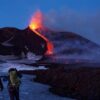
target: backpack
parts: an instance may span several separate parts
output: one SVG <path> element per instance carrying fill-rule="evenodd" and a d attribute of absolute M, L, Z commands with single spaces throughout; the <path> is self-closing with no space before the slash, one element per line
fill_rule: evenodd
<path fill-rule="evenodd" d="M 18 76 L 17 70 L 13 70 L 9 71 L 9 77 L 10 85 L 15 87 L 19 87 L 21 82 L 19 77 Z"/>

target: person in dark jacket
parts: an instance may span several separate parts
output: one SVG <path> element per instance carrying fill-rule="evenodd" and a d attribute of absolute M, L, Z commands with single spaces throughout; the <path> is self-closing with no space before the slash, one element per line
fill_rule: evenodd
<path fill-rule="evenodd" d="M 20 84 L 21 82 L 19 77 L 21 77 L 20 73 L 19 75 L 18 72 L 15 68 L 11 68 L 8 73 L 9 73 L 8 80 L 8 89 L 10 97 L 10 100 L 20 100 L 19 97 L 19 90 Z"/>
<path fill-rule="evenodd" d="M 3 89 L 3 84 L 0 77 L 0 91 L 4 90 Z"/>

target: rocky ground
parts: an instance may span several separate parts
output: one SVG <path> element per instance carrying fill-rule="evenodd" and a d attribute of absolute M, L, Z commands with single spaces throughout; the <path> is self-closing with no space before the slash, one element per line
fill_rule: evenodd
<path fill-rule="evenodd" d="M 49 91 L 50 86 L 45 84 L 38 83 L 34 81 L 33 82 L 33 78 L 37 77 L 36 76 L 32 74 L 33 75 L 27 75 L 23 74 L 22 76 L 23 76 L 21 80 L 22 82 L 21 81 L 20 94 L 20 100 L 74 100 L 68 97 L 62 97 L 54 94 Z M 41 66 L 35 67 L 37 66 L 31 66 L 23 64 L 18 64 L 18 61 L 16 64 L 15 62 L 13 63 L 9 62 L 11 63 L 7 63 L 1 62 L 0 65 L 0 76 L 1 76 L 5 77 L 3 76 L 7 75 L 9 69 L 13 67 L 20 71 L 23 70 L 24 70 L 24 74 L 26 72 L 34 72 L 36 69 L 36 71 L 39 70 L 44 70 L 48 69 L 44 67 L 46 66 Z M 7 85 L 8 81 L 7 80 L 3 80 L 4 88 L 3 92 L 0 92 L 0 100 L 10 100 L 9 97 L 9 95 L 7 89 Z"/>
<path fill-rule="evenodd" d="M 23 75 L 22 79 L 22 83 L 20 89 L 20 100 L 74 100 L 72 99 L 63 97 L 57 96 L 53 94 L 48 91 L 49 86 L 47 85 L 39 84 L 41 83 L 32 82 L 32 78 L 36 76 L 24 75 Z M 9 97 L 9 95 L 7 89 L 7 82 L 6 81 L 2 82 L 4 83 L 4 87 L 5 87 L 3 92 L 1 93 L 0 94 L 0 100 L 10 100 Z"/>
<path fill-rule="evenodd" d="M 38 82 L 50 85 L 49 91 L 58 95 L 63 96 L 74 98 L 78 100 L 100 100 L 100 67 L 96 65 L 96 67 L 91 64 L 91 66 L 88 65 L 88 66 L 79 65 L 79 66 L 75 64 L 70 65 L 66 66 L 68 65 L 61 65 L 57 67 L 56 63 L 53 67 L 53 63 L 50 68 L 50 65 L 47 67 L 49 67 L 47 70 L 27 71 L 26 72 L 24 71 L 23 73 L 31 74 L 35 74 L 36 76 L 37 77 L 33 79 L 37 82 Z M 78 67 L 75 67 L 76 66 Z"/>
<path fill-rule="evenodd" d="M 47 62 L 49 63 L 43 62 L 33 63 L 29 62 L 29 59 L 27 62 L 29 63 L 25 64 L 26 60 L 24 58 L 24 62 L 23 60 L 16 60 L 12 61 L 7 60 L 6 62 L 1 62 L 0 65 L 0 75 L 2 75 L 2 73 L 7 73 L 9 69 L 13 67 L 18 69 L 21 72 L 19 73 L 25 74 L 32 75 L 28 77 L 27 75 L 24 76 L 22 80 L 23 81 L 22 84 L 21 91 L 23 91 L 21 95 L 22 100 L 23 100 L 24 97 L 23 93 L 25 93 L 28 95 L 33 94 L 36 88 L 37 92 L 37 95 L 41 95 L 41 94 L 38 94 L 38 92 L 41 91 L 41 87 L 43 90 L 43 91 L 45 90 L 45 86 L 47 86 L 46 90 L 49 90 L 45 92 L 46 94 L 43 94 L 45 96 L 49 91 L 49 96 L 52 95 L 56 94 L 56 97 L 52 97 L 53 98 L 57 99 L 55 100 L 60 100 L 72 98 L 78 100 L 100 100 L 100 65 L 99 63 L 81 62 L 78 61 L 77 63 L 75 62 L 66 64 L 58 63 L 57 62 L 53 63 Z M 8 97 L 7 91 L 5 88 L 4 97 L 6 98 Z M 33 100 L 40 100 L 40 97 L 35 97 L 37 98 Z M 34 95 L 33 95 L 27 100 L 31 100 L 31 97 L 34 97 L 36 94 Z M 30 90 L 26 93 L 27 89 Z M 37 84 L 40 83 L 42 83 L 43 84 Z M 51 97 L 49 97 L 47 97 L 51 99 Z M 34 83 L 37 82 L 39 82 L 38 83 Z M 0 96 L 1 98 L 2 96 L 2 95 Z M 33 76 L 35 75 L 36 77 Z M 44 100 L 46 99 L 41 99 Z M 31 78 L 31 82 L 30 80 Z M 5 82 L 4 84 L 6 84 Z M 38 89 L 40 88 L 40 90 Z M 66 98 L 63 98 L 64 97 Z"/>

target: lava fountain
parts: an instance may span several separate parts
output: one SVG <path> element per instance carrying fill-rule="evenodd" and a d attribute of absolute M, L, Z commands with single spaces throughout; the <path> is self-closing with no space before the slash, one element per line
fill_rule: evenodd
<path fill-rule="evenodd" d="M 54 47 L 51 41 L 50 41 L 43 35 L 39 32 L 38 33 L 38 29 L 42 29 L 43 27 L 43 16 L 41 12 L 39 11 L 37 11 L 32 17 L 30 22 L 29 27 L 33 32 L 42 38 L 47 42 L 47 50 L 45 54 L 45 55 L 49 55 L 53 54 L 53 47 Z"/>

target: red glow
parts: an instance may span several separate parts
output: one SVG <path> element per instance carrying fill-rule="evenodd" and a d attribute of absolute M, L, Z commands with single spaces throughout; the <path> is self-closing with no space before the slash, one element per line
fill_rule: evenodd
<path fill-rule="evenodd" d="M 47 43 L 47 47 L 48 49 L 46 53 L 46 55 L 52 55 L 53 53 L 53 47 L 54 49 L 52 42 L 48 41 Z"/>
<path fill-rule="evenodd" d="M 43 27 L 42 21 L 43 23 L 43 16 L 41 12 L 39 11 L 37 11 L 33 16 L 30 22 L 29 27 L 29 28 L 39 36 L 44 39 L 47 43 L 47 49 L 48 49 L 46 53 L 46 55 L 50 55 L 53 54 L 53 44 L 44 36 L 37 31 L 35 30 Z"/>

